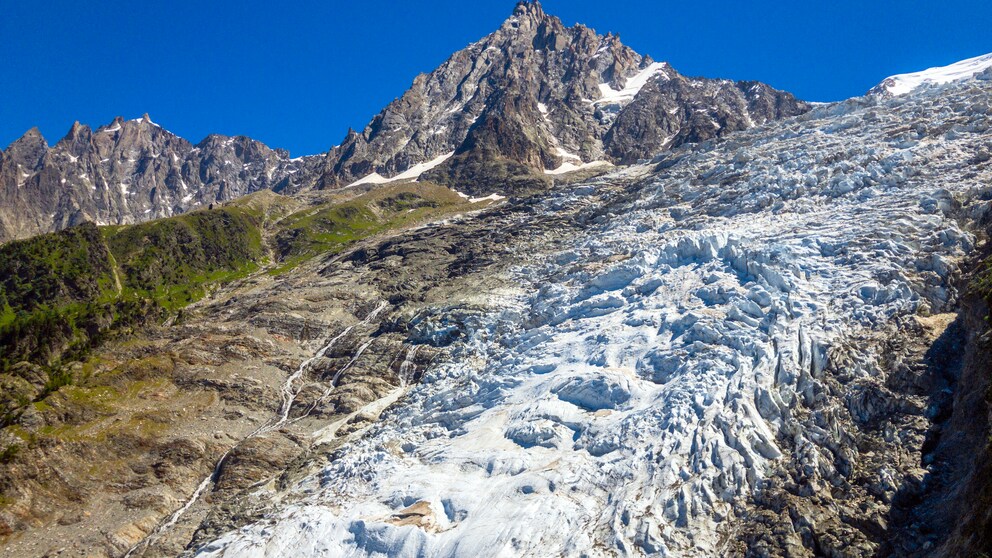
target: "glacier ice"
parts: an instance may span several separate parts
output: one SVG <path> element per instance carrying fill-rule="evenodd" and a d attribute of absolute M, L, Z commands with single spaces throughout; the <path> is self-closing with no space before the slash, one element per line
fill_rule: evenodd
<path fill-rule="evenodd" d="M 988 104 L 992 84 L 969 79 L 937 92 L 925 89 L 890 99 L 857 99 L 816 108 L 812 113 L 666 154 L 648 165 L 624 168 L 540 200 L 537 215 L 573 207 L 587 224 L 564 248 L 548 252 L 521 245 L 520 262 L 505 278 L 508 287 L 449 347 L 451 357 L 432 365 L 368 433 L 339 447 L 333 459 L 288 491 L 276 513 L 201 547 L 197 556 L 493 556 L 722 555 L 738 526 L 736 515 L 784 460 L 792 460 L 811 483 L 833 478 L 837 454 L 845 434 L 837 424 L 810 426 L 801 420 L 818 404 L 844 404 L 856 421 L 869 421 L 878 410 L 873 378 L 880 357 L 865 339 L 903 317 L 946 310 L 955 303 L 951 277 L 975 241 L 959 221 L 959 208 L 989 184 L 967 162 L 992 142 Z M 822 388 L 833 348 L 844 347 L 843 374 L 862 380 L 836 400 Z M 412 341 L 444 337 L 445 320 L 420 321 Z M 430 529 L 394 520 L 413 505 L 430 515 Z M 986 211 L 987 202 L 975 202 L 972 212 Z"/>

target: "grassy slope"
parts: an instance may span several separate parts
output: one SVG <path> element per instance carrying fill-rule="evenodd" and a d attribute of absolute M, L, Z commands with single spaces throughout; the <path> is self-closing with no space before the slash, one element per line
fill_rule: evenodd
<path fill-rule="evenodd" d="M 269 192 L 260 192 L 221 207 L 131 226 L 97 227 L 91 224 L 0 246 L 0 375 L 24 361 L 55 371 L 64 363 L 80 359 L 109 333 L 160 319 L 202 298 L 210 287 L 247 276 L 265 266 L 271 274 L 280 274 L 315 256 L 342 251 L 360 239 L 412 226 L 462 211 L 484 207 L 488 202 L 473 204 L 447 188 L 428 183 L 386 185 L 349 198 L 346 192 L 298 212 L 300 202 Z"/>
<path fill-rule="evenodd" d="M 369 193 L 345 191 L 306 208 L 304 201 L 262 191 L 219 208 L 134 226 L 104 227 L 85 225 L 55 234 L 0 246 L 0 313 L 0 356 L 7 359 L 0 369 L 0 473 L 0 518 L 0 544 L 15 531 L 4 520 L 16 517 L 28 522 L 46 522 L 53 517 L 30 503 L 33 499 L 75 507 L 82 496 L 76 484 L 61 482 L 62 476 L 85 475 L 89 482 L 114 482 L 119 471 L 125 478 L 137 452 L 148 452 L 184 420 L 192 420 L 216 395 L 191 393 L 176 387 L 173 356 L 135 326 L 160 320 L 203 294 L 213 284 L 239 277 L 256 270 L 280 273 L 311 257 L 341 252 L 358 240 L 486 206 L 488 202 L 470 203 L 447 188 L 420 183 L 377 187 Z M 119 338 L 112 351 L 89 351 L 109 335 Z M 48 350 L 11 352 L 6 348 L 28 348 L 25 339 L 33 339 Z M 58 327 L 58 336 L 38 325 L 41 317 Z"/>
<path fill-rule="evenodd" d="M 105 228 L 106 241 L 121 271 L 122 296 L 150 298 L 167 310 L 179 309 L 203 297 L 205 285 L 242 277 L 257 269 L 264 259 L 260 218 L 243 208 L 232 207 L 206 211 L 201 211 L 178 217 L 134 226 Z"/>
<path fill-rule="evenodd" d="M 98 228 L 91 224 L 0 246 L 0 373 L 23 361 L 54 368 L 59 361 L 79 358 L 109 331 L 138 323 L 182 307 L 203 296 L 207 284 L 230 280 L 255 270 L 264 259 L 258 219 L 241 208 L 221 208 L 133 226 Z"/>
<path fill-rule="evenodd" d="M 381 187 L 352 199 L 330 203 L 291 214 L 280 221 L 275 236 L 275 245 L 281 265 L 273 269 L 272 273 L 280 273 L 317 254 L 338 253 L 359 240 L 388 231 L 401 229 L 464 210 L 483 206 L 485 204 L 473 204 L 449 189 L 430 183 L 409 183 Z"/>

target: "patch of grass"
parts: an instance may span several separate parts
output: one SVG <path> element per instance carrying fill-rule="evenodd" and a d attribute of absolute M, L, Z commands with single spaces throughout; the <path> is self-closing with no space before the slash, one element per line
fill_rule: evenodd
<path fill-rule="evenodd" d="M 21 447 L 19 444 L 14 443 L 6 446 L 0 453 L 0 463 L 4 464 L 8 464 L 12 462 L 17 456 L 20 453 Z"/>
<path fill-rule="evenodd" d="M 283 273 L 309 258 L 319 254 L 340 252 L 357 241 L 388 231 L 401 229 L 466 208 L 468 202 L 449 189 L 429 183 L 409 183 L 382 187 L 350 200 L 329 203 L 317 208 L 311 208 L 288 216 L 279 223 L 276 238 L 281 264 L 269 271 L 274 274 Z"/>
<path fill-rule="evenodd" d="M 64 369 L 57 369 L 49 373 L 48 379 L 44 385 L 42 390 L 36 401 L 42 401 L 50 394 L 64 387 L 72 384 L 74 379 L 71 371 Z"/>
<path fill-rule="evenodd" d="M 265 257 L 260 226 L 261 217 L 258 211 L 242 207 L 230 207 L 192 213 L 178 217 L 143 224 L 107 232 L 106 236 L 109 247 L 122 271 L 121 280 L 125 296 L 150 298 L 168 311 L 175 311 L 203 297 L 206 285 L 226 282 L 246 276 L 256 270 Z"/>

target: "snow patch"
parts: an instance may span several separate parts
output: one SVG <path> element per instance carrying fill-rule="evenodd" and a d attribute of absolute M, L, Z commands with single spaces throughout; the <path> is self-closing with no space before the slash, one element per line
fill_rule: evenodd
<path fill-rule="evenodd" d="M 477 203 L 485 201 L 499 201 L 505 199 L 505 197 L 494 193 L 484 197 L 474 198 L 469 198 L 469 203 Z"/>
<path fill-rule="evenodd" d="M 668 67 L 668 64 L 664 62 L 657 62 L 651 64 L 637 74 L 627 80 L 625 87 L 619 91 L 613 89 L 609 83 L 603 83 L 599 84 L 601 98 L 593 101 L 593 105 L 609 104 L 618 104 L 622 105 L 631 101 L 647 83 L 650 79 L 656 75 L 665 75 L 665 71 Z"/>
<path fill-rule="evenodd" d="M 348 185 L 347 187 L 357 186 L 363 184 L 384 184 L 404 180 L 414 180 L 418 179 L 420 175 L 436 167 L 444 162 L 454 154 L 454 150 L 425 163 L 420 163 L 411 167 L 405 171 L 391 178 L 384 177 L 377 172 L 374 172 Z"/>
<path fill-rule="evenodd" d="M 559 175 L 577 171 L 595 168 L 613 166 L 611 162 L 599 160 L 585 163 L 576 164 L 572 162 L 568 161 L 563 162 L 562 165 L 555 169 L 545 169 L 544 173 L 547 175 Z"/>
<path fill-rule="evenodd" d="M 881 83 L 879 88 L 894 96 L 898 96 L 906 94 L 925 84 L 931 84 L 940 85 L 969 78 L 986 69 L 992 67 L 992 53 L 960 61 L 947 66 L 930 68 L 919 72 L 895 75 L 888 78 Z"/>

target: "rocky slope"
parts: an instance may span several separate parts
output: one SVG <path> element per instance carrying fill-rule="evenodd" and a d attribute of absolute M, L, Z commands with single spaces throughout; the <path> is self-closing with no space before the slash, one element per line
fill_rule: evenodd
<path fill-rule="evenodd" d="M 381 182 L 397 176 L 424 174 L 432 180 L 473 194 L 510 193 L 545 188 L 551 175 L 585 166 L 629 163 L 690 142 L 697 142 L 809 110 L 807 104 L 761 83 L 683 77 L 666 63 L 659 63 L 628 48 L 614 35 L 600 36 L 586 26 L 565 27 L 559 19 L 545 13 L 538 1 L 521 2 L 497 31 L 457 53 L 431 73 L 418 76 L 409 91 L 385 108 L 361 133 L 351 132 L 327 156 L 320 187 L 331 188 L 355 182 Z"/>
<path fill-rule="evenodd" d="M 97 228 L 89 224 L 0 247 L 0 338 L 4 343 L 0 365 L 0 535 L 2 556 L 33 556 L 61 550 L 63 555 L 119 556 L 154 529 L 163 516 L 180 507 L 223 454 L 232 450 L 217 488 L 234 497 L 247 485 L 286 466 L 308 446 L 301 437 L 341 404 L 339 395 L 320 403 L 326 377 L 310 378 L 346 357 L 374 323 L 354 324 L 374 307 L 354 298 L 364 292 L 352 282 L 342 282 L 329 292 L 324 281 L 309 296 L 300 291 L 314 279 L 313 262 L 301 261 L 317 245 L 322 260 L 370 236 L 488 207 L 494 200 L 468 200 L 442 187 L 423 183 L 380 187 L 373 192 L 339 195 L 311 204 L 263 191 L 222 207 L 135 226 Z M 311 388 L 299 396 L 315 419 L 286 438 L 298 416 L 289 417 L 280 386 L 301 366 L 305 361 Z M 11 331 L 33 334 L 45 350 L 20 362 L 9 346 L 30 346 Z M 327 329 L 340 324 L 344 333 L 315 360 L 306 354 Z M 362 388 L 347 401 L 356 404 L 370 392 Z M 371 378 L 370 389 L 380 390 L 385 381 Z M 75 341 L 77 351 L 64 351 L 67 341 Z M 219 490 L 209 499 L 221 505 Z M 39 315 L 49 325 L 38 329 Z M 352 363 L 355 372 L 368 364 Z"/>
<path fill-rule="evenodd" d="M 261 189 L 299 189 L 298 182 L 310 174 L 307 169 L 318 162 L 311 158 L 293 159 L 284 150 L 272 150 L 259 142 L 243 136 L 231 137 L 212 135 L 194 145 L 162 128 L 146 116 L 129 121 L 118 117 L 111 124 L 94 129 L 76 122 L 66 136 L 51 147 L 36 129 L 32 129 L 0 153 L 0 242 L 58 230 L 87 221 L 103 224 L 128 224 L 179 214 L 194 208 L 237 198 Z"/>

